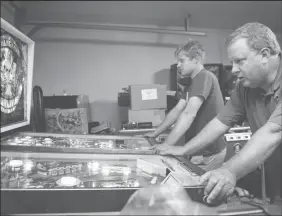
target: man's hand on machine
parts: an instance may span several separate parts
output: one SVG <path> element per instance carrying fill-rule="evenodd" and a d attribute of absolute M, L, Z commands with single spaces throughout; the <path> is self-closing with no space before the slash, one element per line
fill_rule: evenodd
<path fill-rule="evenodd" d="M 157 154 L 158 153 L 159 153 L 164 150 L 168 149 L 172 147 L 172 145 L 170 145 L 165 142 L 162 143 L 153 145 L 154 146 L 150 147 L 151 150 L 155 150 Z"/>
<path fill-rule="evenodd" d="M 236 175 L 230 171 L 230 170 L 224 167 L 220 167 L 220 168 L 213 170 L 207 172 L 201 176 L 199 181 L 199 185 L 206 185 L 205 188 L 205 192 L 204 190 L 205 195 L 208 195 L 207 202 L 212 204 L 215 200 L 220 201 L 232 195 L 235 189 L 236 181 Z"/>
<path fill-rule="evenodd" d="M 177 146 L 171 145 L 167 145 L 165 149 L 164 146 L 162 149 L 161 147 L 159 154 L 162 155 L 171 155 L 180 156 L 185 155 L 185 151 L 184 146 Z"/>
<path fill-rule="evenodd" d="M 154 131 L 153 132 L 149 132 L 143 135 L 144 138 L 153 138 L 157 137 L 157 136 Z"/>

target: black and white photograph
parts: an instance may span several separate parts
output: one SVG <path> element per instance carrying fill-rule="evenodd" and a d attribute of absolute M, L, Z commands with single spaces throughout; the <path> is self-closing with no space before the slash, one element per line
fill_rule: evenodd
<path fill-rule="evenodd" d="M 282 50 L 282 1 L 24 1 L 6 0 L 1 2 L 1 209 L 0 215 L 29 216 L 122 215 L 282 215 Z"/>

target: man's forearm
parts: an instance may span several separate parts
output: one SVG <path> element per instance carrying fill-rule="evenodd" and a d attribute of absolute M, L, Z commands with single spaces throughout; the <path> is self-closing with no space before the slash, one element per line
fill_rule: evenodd
<path fill-rule="evenodd" d="M 176 110 L 172 110 L 172 111 L 168 113 L 168 114 L 162 123 L 156 128 L 155 132 L 156 136 L 157 136 L 166 130 L 172 125 L 174 124 L 180 114 L 181 113 Z"/>
<path fill-rule="evenodd" d="M 195 118 L 196 115 L 194 114 L 190 114 L 182 113 L 179 117 L 174 127 L 170 133 L 169 134 L 166 140 L 166 143 L 170 145 L 175 145 L 176 143 L 180 138 L 190 127 Z"/>
<path fill-rule="evenodd" d="M 230 129 L 230 127 L 222 123 L 216 118 L 214 118 L 192 139 L 184 146 L 186 155 L 192 155 L 209 145 L 218 139 L 225 133 Z"/>
<path fill-rule="evenodd" d="M 243 149 L 237 154 L 228 161 L 226 162 L 224 166 L 233 172 L 236 176 L 237 180 L 241 178 L 262 164 L 273 152 L 281 143 L 282 139 L 281 138 L 281 126 L 275 125 L 275 123 L 268 123 L 259 129 L 245 145 Z"/>

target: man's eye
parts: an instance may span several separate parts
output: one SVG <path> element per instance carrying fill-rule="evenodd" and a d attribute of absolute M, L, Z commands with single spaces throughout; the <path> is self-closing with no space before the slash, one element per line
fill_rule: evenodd
<path fill-rule="evenodd" d="M 235 61 L 237 62 L 235 63 L 241 64 L 242 63 L 244 59 L 239 59 Z"/>

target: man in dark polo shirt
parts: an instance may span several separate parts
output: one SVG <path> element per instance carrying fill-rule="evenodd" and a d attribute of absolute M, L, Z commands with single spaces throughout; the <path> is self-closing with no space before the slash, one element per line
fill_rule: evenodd
<path fill-rule="evenodd" d="M 185 134 L 185 138 L 186 142 L 193 138 L 206 124 L 216 116 L 224 105 L 223 98 L 217 78 L 213 73 L 204 69 L 203 62 L 205 56 L 205 52 L 201 44 L 196 41 L 190 40 L 189 42 L 181 46 L 176 50 L 175 55 L 178 62 L 177 66 L 181 76 L 184 78 L 189 78 L 189 82 L 186 85 L 178 104 L 171 111 L 163 122 L 158 126 L 154 132 L 146 134 L 144 136 L 156 137 L 168 128 L 175 123 L 175 125 L 164 143 L 153 146 L 158 151 L 160 151 L 168 148 L 172 145 L 177 145 L 177 141 Z M 218 168 L 223 164 L 226 153 L 226 145 L 223 137 L 220 137 L 210 145 L 196 152 L 191 159 L 192 162 L 207 170 Z"/>
<path fill-rule="evenodd" d="M 222 167 L 208 172 L 201 176 L 199 184 L 206 183 L 205 192 L 208 196 L 208 202 L 212 202 L 215 198 L 221 199 L 233 193 L 237 180 L 241 178 L 255 169 L 265 162 L 267 172 L 267 176 L 270 181 L 268 190 L 270 191 L 270 197 L 272 201 L 281 196 L 281 165 L 282 119 L 281 115 L 282 109 L 281 77 L 282 72 L 281 55 L 281 49 L 274 33 L 265 25 L 258 23 L 247 23 L 233 32 L 226 41 L 228 56 L 231 61 L 233 66 L 232 71 L 238 77 L 239 81 L 228 102 L 220 113 L 212 120 L 191 140 L 183 147 L 174 147 L 165 151 L 160 154 L 188 155 L 192 154 L 200 149 L 204 148 L 224 134 L 235 124 L 246 118 L 253 133 L 251 139 L 247 142 L 242 150 L 225 163 Z"/>

